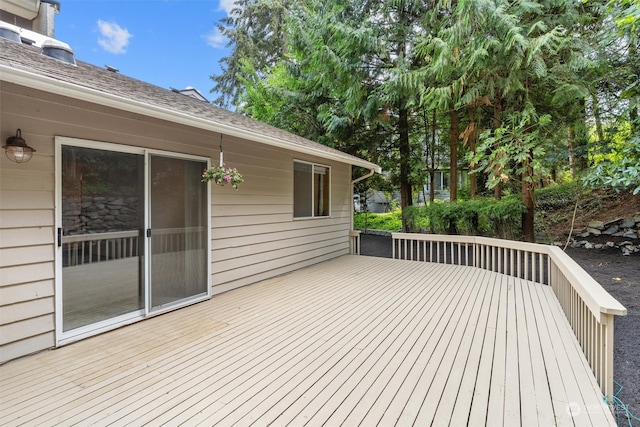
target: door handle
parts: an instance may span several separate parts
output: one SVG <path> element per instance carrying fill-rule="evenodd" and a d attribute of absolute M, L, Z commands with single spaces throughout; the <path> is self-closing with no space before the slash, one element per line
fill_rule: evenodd
<path fill-rule="evenodd" d="M 60 226 L 57 230 L 57 246 L 60 247 L 62 246 L 62 229 Z"/>

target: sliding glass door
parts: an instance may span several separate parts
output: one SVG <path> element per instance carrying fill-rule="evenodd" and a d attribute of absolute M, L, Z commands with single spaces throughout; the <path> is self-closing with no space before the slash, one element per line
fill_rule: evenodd
<path fill-rule="evenodd" d="M 65 145 L 62 149 L 62 225 L 58 230 L 58 238 L 61 251 L 62 275 L 63 331 L 69 331 L 142 310 L 144 306 L 144 278 L 143 273 L 144 245 L 141 236 L 144 224 L 144 155 Z"/>
<path fill-rule="evenodd" d="M 201 182 L 202 171 L 207 167 L 207 161 L 190 157 L 59 137 L 57 225 L 58 240 L 56 297 L 59 341 L 77 339 L 156 313 L 190 303 L 208 297 L 209 200 L 207 184 Z"/>
<path fill-rule="evenodd" d="M 151 310 L 156 310 L 199 295 L 206 295 L 207 289 L 207 212 L 207 186 L 201 182 L 201 175 L 207 164 L 203 162 L 186 159 L 152 155 L 150 173 L 151 178 L 150 195 L 151 248 L 150 261 L 150 302 Z"/>

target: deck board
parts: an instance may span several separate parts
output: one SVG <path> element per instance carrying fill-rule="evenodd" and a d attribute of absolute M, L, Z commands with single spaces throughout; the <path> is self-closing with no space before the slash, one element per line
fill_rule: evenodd
<path fill-rule="evenodd" d="M 0 425 L 264 425 L 434 425 L 616 425 L 601 401 L 601 394 L 560 307 L 550 287 L 475 268 L 353 256 L 347 256 L 216 296 L 213 299 L 54 350 L 12 361 L 0 367 Z M 573 401 L 582 409 L 572 417 L 566 408 Z"/>

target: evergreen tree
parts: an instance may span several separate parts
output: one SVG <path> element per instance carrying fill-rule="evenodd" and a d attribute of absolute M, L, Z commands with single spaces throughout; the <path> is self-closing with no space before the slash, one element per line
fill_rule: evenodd
<path fill-rule="evenodd" d="M 233 47 L 231 55 L 220 59 L 222 74 L 210 76 L 215 84 L 211 92 L 219 94 L 217 98 L 213 100 L 214 104 L 224 107 L 238 106 L 238 101 L 244 92 L 243 79 L 249 77 L 245 74 L 247 63 L 251 63 L 251 68 L 257 72 L 261 73 L 273 66 L 283 55 L 286 45 L 283 29 L 283 22 L 287 13 L 289 0 L 234 0 L 234 7 L 229 15 L 221 20 L 217 26 L 219 31 L 228 41 L 228 45 Z"/>

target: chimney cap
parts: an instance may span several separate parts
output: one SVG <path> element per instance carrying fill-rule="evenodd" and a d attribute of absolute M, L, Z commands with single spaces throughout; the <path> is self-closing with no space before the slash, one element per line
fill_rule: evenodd
<path fill-rule="evenodd" d="M 41 3 L 44 3 L 49 4 L 55 7 L 57 12 L 60 12 L 61 6 L 61 2 L 56 0 L 40 0 Z"/>

